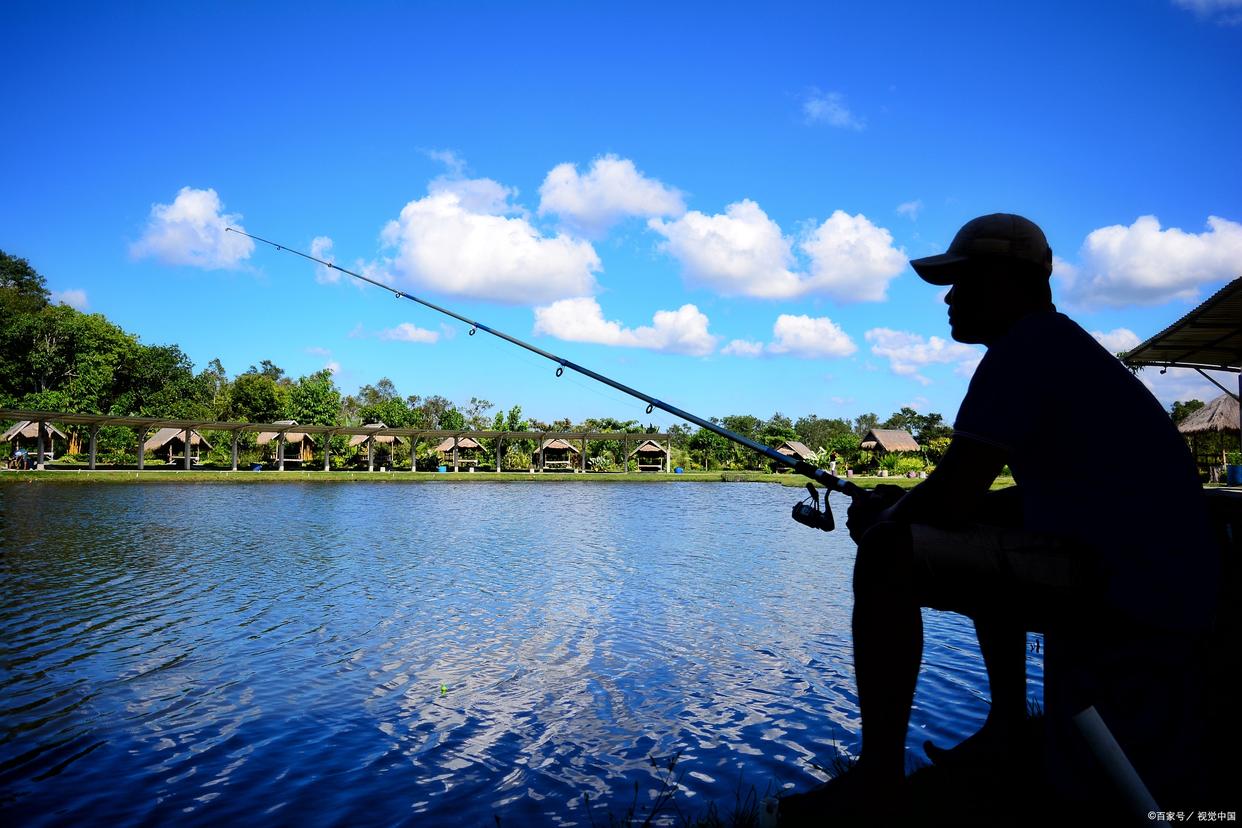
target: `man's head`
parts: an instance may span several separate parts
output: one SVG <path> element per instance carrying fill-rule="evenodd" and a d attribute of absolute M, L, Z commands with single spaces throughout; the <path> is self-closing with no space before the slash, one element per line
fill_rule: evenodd
<path fill-rule="evenodd" d="M 1016 321 L 1029 313 L 1053 309 L 1049 281 L 1052 269 L 1052 252 L 1042 231 L 1036 224 L 1020 216 L 1009 214 L 992 214 L 971 220 L 961 228 L 944 254 L 914 260 L 910 263 L 920 277 L 931 284 L 952 286 L 946 297 L 953 338 L 961 342 L 988 344 L 1006 332 Z"/>

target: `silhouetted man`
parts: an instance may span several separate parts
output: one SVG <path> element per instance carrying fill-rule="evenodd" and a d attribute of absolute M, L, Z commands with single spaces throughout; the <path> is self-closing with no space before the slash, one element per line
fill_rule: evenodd
<path fill-rule="evenodd" d="M 853 636 L 862 725 L 862 749 L 857 773 L 871 797 L 896 788 L 904 778 L 906 733 L 922 650 L 921 606 L 956 611 L 974 619 L 993 699 L 984 728 L 951 751 L 928 746 L 928 756 L 939 762 L 1005 756 L 1025 712 L 1025 631 L 1044 631 L 1046 647 L 1045 707 L 1051 727 L 1093 704 L 1156 796 L 1187 789 L 1179 774 L 1194 762 L 1179 749 L 1192 732 L 1196 646 L 1214 616 L 1217 557 L 1207 527 L 1199 478 L 1184 442 L 1157 401 L 1121 363 L 1051 303 L 1052 254 L 1042 230 L 1020 215 L 994 214 L 971 220 L 958 232 L 946 254 L 911 261 L 916 272 L 929 283 L 951 287 L 945 298 L 953 339 L 987 346 L 961 405 L 948 451 L 926 481 L 903 496 L 885 491 L 855 502 L 849 513 L 848 529 L 859 545 L 854 574 Z M 1017 487 L 990 494 L 988 489 L 1006 464 Z M 1117 457 L 1141 457 L 1142 463 L 1117 463 Z"/>

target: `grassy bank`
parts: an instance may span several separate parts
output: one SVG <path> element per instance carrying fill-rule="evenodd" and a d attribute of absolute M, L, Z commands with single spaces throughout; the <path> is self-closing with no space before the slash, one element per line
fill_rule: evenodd
<path fill-rule="evenodd" d="M 90 470 L 54 467 L 44 471 L 0 471 L 0 484 L 63 484 L 143 482 L 243 483 L 254 484 L 300 482 L 459 483 L 613 483 L 762 482 L 802 488 L 807 479 L 791 473 L 775 474 L 757 471 L 734 471 L 688 472 L 681 474 L 635 473 L 533 473 L 505 472 L 449 473 L 397 471 L 376 472 L 356 471 L 236 471 L 196 470 L 188 471 L 163 468 L 156 470 Z M 855 477 L 852 481 L 866 489 L 884 483 L 910 488 L 919 483 L 918 479 L 901 478 Z M 1011 478 L 999 478 L 993 488 L 1012 485 Z"/>

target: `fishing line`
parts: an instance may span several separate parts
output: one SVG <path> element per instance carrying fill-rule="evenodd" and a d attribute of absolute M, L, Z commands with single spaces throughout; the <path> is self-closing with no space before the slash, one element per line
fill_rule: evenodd
<path fill-rule="evenodd" d="M 865 491 L 852 482 L 839 478 L 800 459 L 796 460 L 763 444 L 728 430 L 709 420 L 699 417 L 564 358 L 451 310 L 325 260 L 295 249 L 228 226 L 225 232 L 233 232 L 312 261 L 356 278 L 467 324 L 473 332 L 483 331 L 557 364 L 556 376 L 561 377 L 567 368 L 648 404 L 648 414 L 657 408 L 671 415 L 710 431 L 760 454 L 775 462 L 826 486 L 853 497 L 861 496 Z M 831 515 L 819 523 L 811 523 L 805 513 L 799 518 L 799 507 L 795 506 L 794 517 L 801 522 L 827 530 L 831 528 Z M 818 512 L 818 497 L 813 491 Z"/>

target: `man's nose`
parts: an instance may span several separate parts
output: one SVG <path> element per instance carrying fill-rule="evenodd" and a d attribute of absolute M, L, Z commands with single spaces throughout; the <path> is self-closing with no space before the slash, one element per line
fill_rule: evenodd
<path fill-rule="evenodd" d="M 945 304 L 950 305 L 952 304 L 954 293 L 954 288 L 950 288 L 947 292 L 944 298 Z"/>

